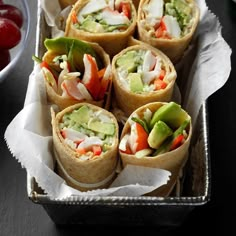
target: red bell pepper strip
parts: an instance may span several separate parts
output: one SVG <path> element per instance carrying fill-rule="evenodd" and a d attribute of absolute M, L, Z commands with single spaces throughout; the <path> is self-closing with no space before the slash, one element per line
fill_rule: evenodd
<path fill-rule="evenodd" d="M 167 85 L 167 83 L 162 80 L 158 78 L 154 80 L 155 91 L 156 90 L 165 89 Z"/>
<path fill-rule="evenodd" d="M 119 12 L 123 12 L 125 16 L 129 19 L 131 19 L 131 7 L 130 3 L 126 2 L 121 2 L 119 8 Z"/>
<path fill-rule="evenodd" d="M 127 144 L 126 146 L 126 150 L 124 151 L 125 150 L 120 150 L 120 152 L 128 154 L 133 154 L 129 146 Z"/>
<path fill-rule="evenodd" d="M 157 28 L 157 30 L 155 32 L 156 39 L 157 38 L 161 38 L 164 34 L 164 33 L 161 27 Z"/>
<path fill-rule="evenodd" d="M 88 54 L 84 54 L 83 60 L 85 68 L 84 75 L 82 81 L 82 82 L 88 90 L 92 96 L 94 100 L 97 100 L 99 95 L 99 93 L 101 86 L 98 75 L 98 70 L 97 65 L 95 60 L 92 56 Z"/>
<path fill-rule="evenodd" d="M 78 153 L 82 155 L 87 153 L 86 152 L 85 148 L 77 148 L 76 151 Z"/>
<path fill-rule="evenodd" d="M 101 78 L 100 84 L 100 88 L 98 98 L 98 100 L 102 100 L 103 99 L 108 88 L 109 87 L 110 77 L 106 76 L 105 77 L 105 73 L 106 69 L 104 67 L 104 71 L 102 68 L 103 74 Z M 98 73 L 100 72 L 100 76 L 101 74 L 101 69 Z"/>
<path fill-rule="evenodd" d="M 102 149 L 101 146 L 97 145 L 95 145 L 92 147 L 93 153 L 95 156 L 102 154 L 100 153 L 102 153 Z"/>
<path fill-rule="evenodd" d="M 98 71 L 98 76 L 100 81 L 101 81 L 103 77 L 106 70 L 105 66 L 104 68 Z"/>
<path fill-rule="evenodd" d="M 179 147 L 183 143 L 184 139 L 184 135 L 182 134 L 181 134 L 177 136 L 173 141 L 171 145 L 170 150 L 173 150 Z"/>
<path fill-rule="evenodd" d="M 75 24 L 79 23 L 77 16 L 75 11 L 73 10 L 71 14 L 71 19 L 73 24 Z"/>
<path fill-rule="evenodd" d="M 159 77 L 160 80 L 163 80 L 166 74 L 166 71 L 162 69 L 160 74 Z"/>
<path fill-rule="evenodd" d="M 109 85 L 110 80 L 108 79 L 103 79 L 101 82 L 101 87 L 99 91 L 98 100 L 102 100 L 104 97 L 106 92 Z"/>
<path fill-rule="evenodd" d="M 47 62 L 46 61 L 43 61 L 40 63 L 40 67 L 43 68 L 44 67 L 48 69 L 49 71 L 50 69 L 50 68 Z"/>
<path fill-rule="evenodd" d="M 137 145 L 136 152 L 141 150 L 149 148 L 148 141 L 147 143 L 148 135 L 148 134 L 143 127 L 143 126 L 138 123 L 135 123 L 136 125 L 137 138 L 136 141 Z"/>
<path fill-rule="evenodd" d="M 161 38 L 170 39 L 172 38 L 168 36 L 167 32 L 167 28 L 163 20 L 163 18 L 162 18 L 160 23 L 158 27 L 155 32 L 155 36 L 158 38 Z"/>

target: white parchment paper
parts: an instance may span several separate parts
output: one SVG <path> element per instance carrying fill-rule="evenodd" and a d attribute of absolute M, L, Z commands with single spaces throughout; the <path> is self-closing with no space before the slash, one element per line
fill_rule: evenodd
<path fill-rule="evenodd" d="M 51 127 L 50 106 L 47 101 L 43 77 L 37 64 L 35 66 L 30 76 L 24 107 L 8 126 L 5 133 L 5 138 L 8 146 L 12 154 L 22 165 L 27 171 L 30 176 L 34 176 L 40 187 L 45 190 L 49 197 L 53 199 L 62 199 L 74 195 L 93 195 L 106 196 L 110 195 L 123 196 L 139 196 L 151 191 L 166 183 L 169 180 L 170 172 L 163 170 L 144 167 L 128 166 L 120 173 L 109 189 L 91 191 L 84 193 L 72 188 L 65 184 L 65 181 L 53 171 L 54 163 Z M 231 68 L 230 56 L 232 51 L 222 37 L 220 24 L 216 16 L 209 11 L 204 0 L 197 0 L 201 13 L 201 17 L 198 29 L 192 43 L 186 53 L 183 59 L 176 67 L 178 75 L 177 81 L 180 87 L 182 98 L 182 104 L 192 117 L 193 126 L 194 125 L 202 103 L 212 94 L 224 85 L 228 78 Z M 60 12 L 60 9 L 57 0 L 48 1 L 44 0 L 39 0 L 40 6 L 45 10 L 47 23 L 51 26 L 55 26 L 55 20 Z M 223 57 L 223 61 L 218 59 Z"/>

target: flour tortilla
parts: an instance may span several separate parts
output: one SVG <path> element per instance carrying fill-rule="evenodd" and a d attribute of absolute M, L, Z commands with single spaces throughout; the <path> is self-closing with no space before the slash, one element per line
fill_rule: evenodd
<path fill-rule="evenodd" d="M 127 164 L 143 166 L 150 167 L 154 167 L 167 170 L 171 172 L 170 181 L 165 185 L 155 190 L 148 195 L 162 196 L 164 197 L 170 194 L 174 187 L 178 177 L 188 158 L 188 151 L 192 134 L 192 126 L 191 122 L 187 130 L 188 135 L 187 139 L 181 146 L 176 149 L 166 153 L 151 157 L 147 157 L 139 158 L 135 157 L 135 155 L 131 155 L 119 152 L 123 167 L 127 165 Z M 131 117 L 135 114 L 141 115 L 148 107 L 153 113 L 165 103 L 155 102 L 143 106 L 137 109 L 130 117 Z M 130 132 L 130 125 L 128 121 L 124 125 L 121 136 L 120 141 L 124 135 Z"/>
<path fill-rule="evenodd" d="M 137 45 L 130 46 L 123 50 L 112 59 L 112 66 L 113 80 L 114 90 L 116 102 L 119 108 L 128 116 L 135 110 L 139 107 L 148 103 L 157 101 L 164 102 L 168 102 L 171 100 L 173 92 L 175 81 L 177 76 L 176 71 L 172 63 L 168 57 L 163 53 L 159 50 L 150 46 L 145 43 L 135 40 L 129 39 L 131 44 L 138 42 Z M 120 80 L 117 72 L 115 63 L 120 56 L 131 50 L 141 50 L 139 49 L 150 50 L 155 55 L 159 56 L 163 60 L 166 71 L 166 78 L 168 78 L 168 83 L 167 88 L 156 91 L 150 92 L 134 93 L 126 89 L 123 85 L 121 80 Z"/>
<path fill-rule="evenodd" d="M 190 43 L 198 25 L 200 12 L 198 7 L 194 0 L 189 0 L 193 6 L 192 10 L 193 16 L 192 20 L 193 22 L 191 28 L 187 34 L 183 37 L 179 38 L 168 39 L 158 38 L 151 36 L 150 35 L 150 34 L 141 23 L 141 20 L 144 19 L 144 14 L 143 10 L 144 6 L 150 0 L 140 0 L 140 3 L 138 11 L 137 21 L 138 39 L 151 45 L 161 50 L 170 58 L 173 63 L 177 63 Z"/>
<path fill-rule="evenodd" d="M 67 184 L 81 191 L 90 190 L 100 188 L 105 188 L 109 186 L 115 176 L 115 170 L 117 165 L 118 159 L 117 151 L 118 143 L 118 125 L 116 120 L 112 113 L 111 113 L 106 110 L 94 105 L 86 103 L 81 103 L 69 107 L 60 112 L 56 114 L 52 109 L 52 116 L 53 141 L 56 160 L 58 161 L 58 172 L 65 180 Z M 59 128 L 59 124 L 64 114 L 71 112 L 76 109 L 84 105 L 90 107 L 94 111 L 102 111 L 103 114 L 106 115 L 112 119 L 116 127 L 116 131 L 113 144 L 110 150 L 100 155 L 93 159 L 89 160 L 82 160 L 78 158 L 79 154 L 68 145 L 64 141 Z"/>
<path fill-rule="evenodd" d="M 56 104 L 59 108 L 61 110 L 69 106 L 82 102 L 87 102 L 98 106 L 103 107 L 108 110 L 110 106 L 111 101 L 110 100 L 111 98 L 112 80 L 111 78 L 110 81 L 108 89 L 105 95 L 105 96 L 104 100 L 96 101 L 90 100 L 92 101 L 86 101 L 84 100 L 80 101 L 75 99 L 71 97 L 72 98 L 63 97 L 55 91 L 51 85 L 50 85 L 46 79 L 44 79 L 46 88 L 47 96 L 50 103 Z M 97 43 L 87 42 L 86 43 L 90 44 L 99 56 L 102 62 L 102 64 L 106 67 L 111 64 L 110 63 L 110 58 L 108 54 L 104 51 L 102 47 L 100 47 Z M 53 60 L 51 59 L 58 55 L 53 55 L 53 52 L 46 52 L 43 57 L 43 60 L 48 61 Z"/>
<path fill-rule="evenodd" d="M 74 11 L 77 13 L 90 1 L 88 0 L 81 0 L 76 2 L 71 11 L 67 19 L 66 23 L 65 36 L 76 38 L 91 42 L 96 42 L 103 47 L 106 52 L 112 57 L 123 49 L 127 46 L 128 37 L 134 34 L 135 29 L 136 27 L 137 15 L 136 10 L 134 4 L 130 1 L 132 9 L 132 21 L 128 28 L 125 31 L 119 32 L 93 33 L 87 32 L 83 30 L 77 29 L 73 26 L 72 20 L 72 15 Z"/>

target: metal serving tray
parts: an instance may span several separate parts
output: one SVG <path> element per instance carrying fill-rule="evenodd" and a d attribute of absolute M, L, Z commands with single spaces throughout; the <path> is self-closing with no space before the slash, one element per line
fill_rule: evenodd
<path fill-rule="evenodd" d="M 209 142 L 208 123 L 207 102 L 203 103 L 197 119 L 196 127 L 193 134 L 190 150 L 189 159 L 184 170 L 184 177 L 181 182 L 182 192 L 180 196 L 160 197 L 143 196 L 139 197 L 121 197 L 109 196 L 105 197 L 93 196 L 83 197 L 75 195 L 64 200 L 54 200 L 49 198 L 38 186 L 33 176 L 27 176 L 27 190 L 29 198 L 35 203 L 42 205 L 53 221 L 57 224 L 105 224 L 116 225 L 120 224 L 125 225 L 146 225 L 144 224 L 159 226 L 163 227 L 168 226 L 177 226 L 181 224 L 189 213 L 196 207 L 204 204 L 208 202 L 210 198 L 210 165 Z M 45 37 L 50 37 L 50 30 L 46 23 L 42 9 L 39 8 L 38 13 L 37 36 L 37 42 L 36 55 L 41 57 L 45 50 L 43 43 Z"/>

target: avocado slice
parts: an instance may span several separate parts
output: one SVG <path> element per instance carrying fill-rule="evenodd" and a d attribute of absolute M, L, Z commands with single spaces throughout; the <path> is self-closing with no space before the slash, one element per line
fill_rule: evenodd
<path fill-rule="evenodd" d="M 135 155 L 137 158 L 141 158 L 146 157 L 151 155 L 153 151 L 153 150 L 149 148 L 147 149 L 143 149 L 135 153 Z"/>
<path fill-rule="evenodd" d="M 173 139 L 175 139 L 178 135 L 182 134 L 185 129 L 186 129 L 189 124 L 191 119 L 190 120 L 190 116 L 189 118 L 185 120 L 173 134 Z"/>
<path fill-rule="evenodd" d="M 129 51 L 127 52 L 123 55 L 118 58 L 116 62 L 116 65 L 119 67 L 121 67 L 127 70 L 129 73 L 134 72 L 137 70 L 137 64 L 135 60 L 135 59 L 137 55 L 136 56 L 136 51 Z"/>
<path fill-rule="evenodd" d="M 177 130 L 175 130 L 173 134 L 165 140 L 162 144 L 153 154 L 153 156 L 155 156 L 169 151 L 174 140 L 178 135 L 183 134 L 183 132 L 187 127 L 190 123 L 191 118 L 189 118 L 185 120 L 180 126 Z"/>
<path fill-rule="evenodd" d="M 90 19 L 85 19 L 87 20 L 84 20 L 81 26 L 81 28 L 89 32 L 93 33 L 97 33 L 104 32 L 104 29 L 102 25 L 101 24 Z"/>
<path fill-rule="evenodd" d="M 76 69 L 81 72 L 85 71 L 84 70 L 83 58 L 84 54 L 89 54 L 95 58 L 98 66 L 101 70 L 102 66 L 101 60 L 94 50 L 90 45 L 80 40 L 67 37 L 60 37 L 51 39 L 45 38 L 44 44 L 46 48 L 48 51 L 53 53 L 54 54 L 61 55 L 65 54 L 68 56 L 68 60 L 73 64 L 71 65 L 74 70 Z"/>
<path fill-rule="evenodd" d="M 176 129 L 177 128 L 187 119 L 189 119 L 189 115 L 182 109 L 180 105 L 174 102 L 169 102 L 160 107 L 154 114 L 150 122 L 150 127 L 152 128 L 155 124 L 157 122 L 160 120 L 161 120 L 166 123 L 166 124 L 172 128 Z"/>
<path fill-rule="evenodd" d="M 129 82 L 130 86 L 130 91 L 135 93 L 138 92 L 142 92 L 143 90 L 143 82 L 141 78 L 141 75 L 138 73 L 130 73 L 127 78 Z"/>
<path fill-rule="evenodd" d="M 75 122 L 80 124 L 84 124 L 88 123 L 88 122 L 90 118 L 89 110 L 91 110 L 87 107 L 89 106 L 84 106 L 86 105 L 82 106 L 77 110 L 74 110 L 70 115 L 70 119 Z"/>
<path fill-rule="evenodd" d="M 159 120 L 160 121 L 156 122 L 148 137 L 148 143 L 150 147 L 156 149 L 160 147 L 160 146 L 167 138 L 173 134 L 173 132 L 171 128 L 166 124 L 163 121 Z"/>
<path fill-rule="evenodd" d="M 89 120 L 88 124 L 88 128 L 96 132 L 102 133 L 108 135 L 114 135 L 115 131 L 115 126 L 113 123 L 103 122 L 99 121 L 101 120 L 93 119 L 93 118 Z"/>

